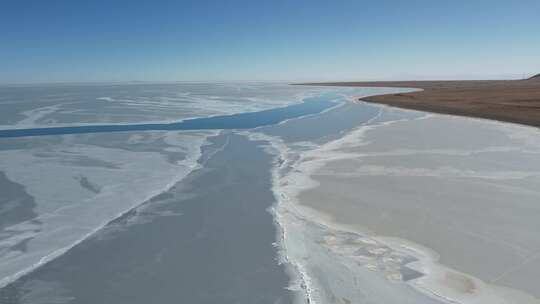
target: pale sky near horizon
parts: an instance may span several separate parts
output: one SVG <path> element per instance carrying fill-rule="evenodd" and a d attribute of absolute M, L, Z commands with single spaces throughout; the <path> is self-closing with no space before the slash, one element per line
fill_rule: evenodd
<path fill-rule="evenodd" d="M 331 1 L 318 0 L 158 1 L 81 1 L 77 0 L 25 1 L 5 0 L 0 8 L 0 83 L 112 81 L 207 81 L 262 80 L 285 81 L 350 80 L 517 78 L 540 72 L 540 1 L 463 0 L 447 1 L 440 0 L 382 1 L 341 0 Z"/>

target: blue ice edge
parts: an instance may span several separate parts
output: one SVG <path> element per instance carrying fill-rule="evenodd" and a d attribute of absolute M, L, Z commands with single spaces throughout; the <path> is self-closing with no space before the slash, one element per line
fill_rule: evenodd
<path fill-rule="evenodd" d="M 326 93 L 319 96 L 306 98 L 301 103 L 288 106 L 255 112 L 251 112 L 228 115 L 189 119 L 177 122 L 169 123 L 151 123 L 116 125 L 97 125 L 37 128 L 0 130 L 0 138 L 7 138 L 37 136 L 77 134 L 96 133 L 122 132 L 131 131 L 158 131 L 191 130 L 228 129 L 249 129 L 267 125 L 277 124 L 286 120 L 320 113 L 338 104 L 340 96 L 335 93 Z"/>

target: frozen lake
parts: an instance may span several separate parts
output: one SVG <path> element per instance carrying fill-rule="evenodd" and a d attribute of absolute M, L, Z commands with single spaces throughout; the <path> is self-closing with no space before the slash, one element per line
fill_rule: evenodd
<path fill-rule="evenodd" d="M 190 84 L 130 84 L 18 86 L 0 88 L 0 126 L 0 225 L 0 303 L 93 303 L 99 293 L 99 302 L 286 303 L 387 303 L 539 303 L 535 280 L 540 274 L 538 265 L 540 202 L 540 135 L 537 129 L 481 120 L 407 111 L 357 102 L 358 97 L 404 89 L 338 89 L 254 83 Z"/>

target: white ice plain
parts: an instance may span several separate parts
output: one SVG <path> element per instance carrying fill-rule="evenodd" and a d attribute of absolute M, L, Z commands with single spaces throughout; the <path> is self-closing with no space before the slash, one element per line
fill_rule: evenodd
<path fill-rule="evenodd" d="M 434 299 L 441 302 L 458 303 L 540 303 L 540 291 L 538 283 L 540 276 L 540 144 L 540 129 L 483 120 L 440 115 L 426 115 L 421 118 L 399 120 L 363 126 L 332 142 L 307 149 L 275 143 L 290 170 L 276 176 L 275 191 L 280 201 L 275 211 L 283 227 L 287 257 L 304 275 L 304 282 L 315 303 L 334 302 L 407 303 L 429 303 Z M 397 110 L 381 106 L 381 117 L 391 117 Z M 375 283 L 382 278 L 394 284 Z M 372 280 L 366 281 L 366 271 L 371 274 Z"/>

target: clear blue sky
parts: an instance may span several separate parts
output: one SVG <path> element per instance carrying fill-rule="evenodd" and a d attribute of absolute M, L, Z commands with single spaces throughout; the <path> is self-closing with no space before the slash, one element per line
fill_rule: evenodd
<path fill-rule="evenodd" d="M 441 78 L 478 78 L 540 73 L 540 0 L 452 0 L 397 1 L 327 0 L 152 1 L 48 0 L 2 0 L 0 8 L 0 82 L 98 81 L 153 80 L 320 80 Z"/>

